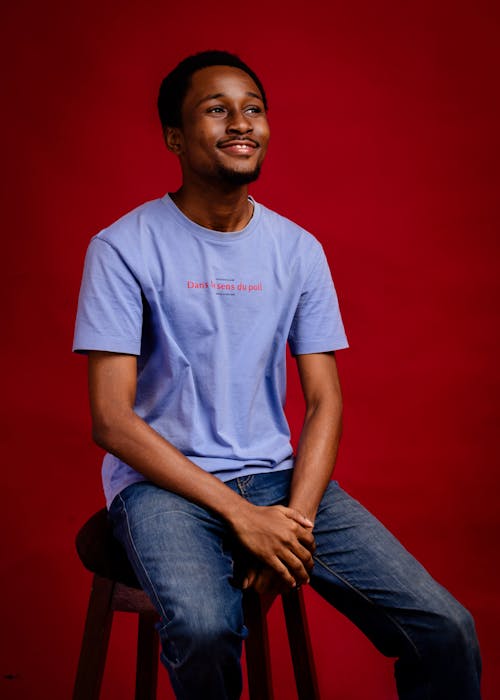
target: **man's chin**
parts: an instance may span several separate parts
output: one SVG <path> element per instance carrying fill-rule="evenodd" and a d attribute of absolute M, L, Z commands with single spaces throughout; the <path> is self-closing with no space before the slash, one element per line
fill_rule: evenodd
<path fill-rule="evenodd" d="M 218 172 L 221 179 L 228 184 L 236 185 L 240 186 L 249 184 L 257 180 L 260 174 L 261 166 L 259 166 L 251 171 L 242 171 L 232 170 L 227 168 L 219 167 Z"/>

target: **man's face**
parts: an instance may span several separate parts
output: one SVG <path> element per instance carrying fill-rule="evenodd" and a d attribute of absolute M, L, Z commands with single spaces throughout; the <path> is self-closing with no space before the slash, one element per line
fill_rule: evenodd
<path fill-rule="evenodd" d="M 198 179 L 217 180 L 230 184 L 241 185 L 254 181 L 258 177 L 261 165 L 265 156 L 269 139 L 269 128 L 261 94 L 251 77 L 241 69 L 225 66 L 213 66 L 195 72 L 182 106 L 182 128 L 167 131 L 167 144 L 179 155 L 185 179 L 191 175 Z"/>

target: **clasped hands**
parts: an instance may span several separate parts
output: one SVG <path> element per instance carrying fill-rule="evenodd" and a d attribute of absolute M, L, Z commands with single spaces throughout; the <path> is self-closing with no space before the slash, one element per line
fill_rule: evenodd
<path fill-rule="evenodd" d="M 250 562 L 246 569 L 242 584 L 243 589 L 252 588 L 259 593 L 276 593 L 285 591 L 309 582 L 309 573 L 313 566 L 313 554 L 316 546 L 312 532 L 314 523 L 293 508 L 282 506 L 254 506 L 248 503 L 249 509 L 244 509 L 233 528 L 238 540 L 250 554 Z"/>

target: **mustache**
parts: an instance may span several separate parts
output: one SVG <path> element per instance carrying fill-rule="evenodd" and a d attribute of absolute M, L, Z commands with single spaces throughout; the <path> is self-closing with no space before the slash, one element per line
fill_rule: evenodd
<path fill-rule="evenodd" d="M 248 142 L 252 144 L 256 147 L 260 147 L 260 143 L 254 139 L 247 137 L 227 137 L 229 138 L 219 140 L 216 145 L 218 146 L 222 146 L 229 143 L 239 143 L 239 142 L 243 143 Z"/>

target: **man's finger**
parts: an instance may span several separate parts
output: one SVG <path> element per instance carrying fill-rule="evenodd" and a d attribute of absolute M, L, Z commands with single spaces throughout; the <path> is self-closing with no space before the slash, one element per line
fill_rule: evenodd
<path fill-rule="evenodd" d="M 291 519 L 295 520 L 299 524 L 305 527 L 311 528 L 315 525 L 311 520 L 294 509 L 289 507 L 281 506 L 286 515 Z"/>
<path fill-rule="evenodd" d="M 258 577 L 259 573 L 256 568 L 250 567 L 247 571 L 242 583 L 242 589 L 244 590 L 253 586 L 255 581 Z"/>
<path fill-rule="evenodd" d="M 276 556 L 271 560 L 270 565 L 274 571 L 278 574 L 284 585 L 288 588 L 294 588 L 296 585 L 296 581 L 294 577 L 290 571 L 284 563 Z"/>
<path fill-rule="evenodd" d="M 313 554 L 316 548 L 315 539 L 311 531 L 308 530 L 297 533 L 297 538 L 301 544 L 307 548 Z"/>
<path fill-rule="evenodd" d="M 280 557 L 282 562 L 283 562 L 293 577 L 295 582 L 299 584 L 308 583 L 309 581 L 309 575 L 306 567 L 304 564 L 293 552 L 287 551 Z"/>

